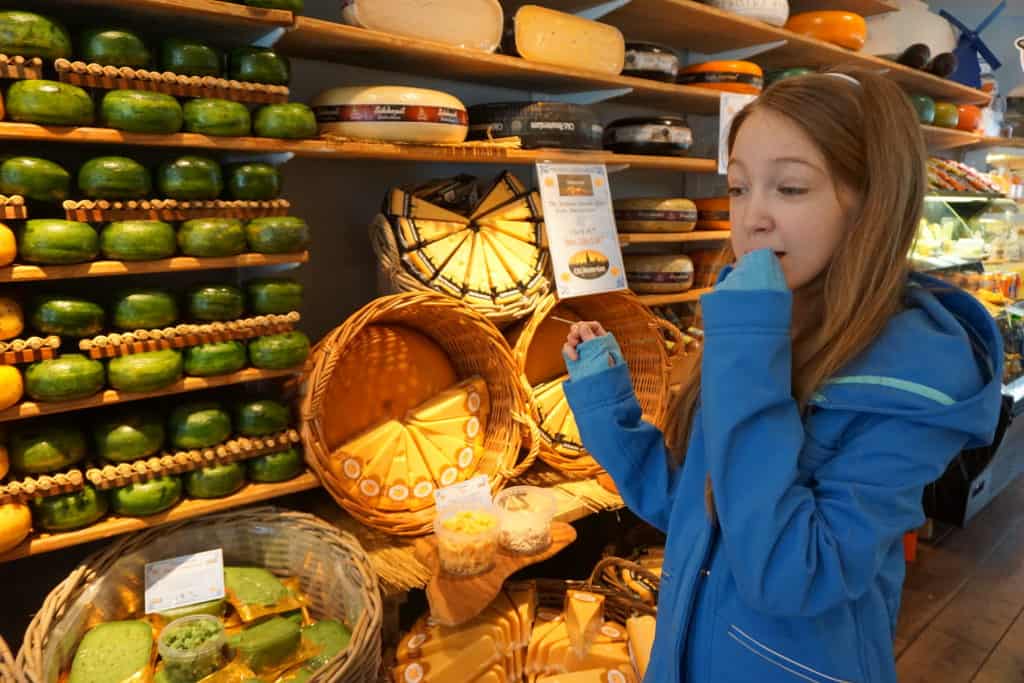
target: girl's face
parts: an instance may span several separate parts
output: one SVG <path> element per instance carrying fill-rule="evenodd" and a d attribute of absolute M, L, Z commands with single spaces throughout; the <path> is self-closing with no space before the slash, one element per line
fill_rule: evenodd
<path fill-rule="evenodd" d="M 795 290 L 809 283 L 825 270 L 845 230 L 849 229 L 849 209 L 854 203 L 854 191 L 839 187 L 828 168 L 827 161 L 808 136 L 788 118 L 770 111 L 757 110 L 744 123 L 735 138 L 728 170 L 732 248 L 738 260 L 751 251 L 769 248 L 779 257 L 789 288 Z"/>

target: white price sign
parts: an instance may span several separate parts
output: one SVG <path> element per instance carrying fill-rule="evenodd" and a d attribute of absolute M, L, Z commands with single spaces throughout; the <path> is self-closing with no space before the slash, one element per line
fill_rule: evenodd
<path fill-rule="evenodd" d="M 623 290 L 627 287 L 621 250 L 616 229 L 607 170 L 603 164 L 572 164 L 538 163 L 536 167 L 544 213 L 544 219 L 558 295 L 562 299 Z"/>
<path fill-rule="evenodd" d="M 221 548 L 146 564 L 144 569 L 145 583 L 145 613 L 151 614 L 225 598 L 223 554 Z"/>
<path fill-rule="evenodd" d="M 732 122 L 738 113 L 748 104 L 756 99 L 756 95 L 722 92 L 720 99 L 719 130 L 718 161 L 718 172 L 723 175 L 727 173 L 729 157 L 728 138 Z"/>

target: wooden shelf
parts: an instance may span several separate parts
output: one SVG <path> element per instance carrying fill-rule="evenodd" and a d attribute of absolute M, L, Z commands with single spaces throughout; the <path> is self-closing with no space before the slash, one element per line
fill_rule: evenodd
<path fill-rule="evenodd" d="M 978 147 L 997 147 L 1020 148 L 1024 148 L 1024 137 L 1000 138 L 1002 137 L 981 137 L 971 146 Z"/>
<path fill-rule="evenodd" d="M 0 123 L 0 140 L 11 139 L 90 144 L 198 148 L 224 151 L 273 152 L 291 152 L 299 156 L 352 160 L 379 160 L 383 161 L 518 165 L 531 165 L 539 161 L 582 163 L 601 163 L 639 168 L 698 173 L 717 173 L 717 161 L 712 159 L 617 154 L 605 151 L 547 150 L 520 150 L 489 146 L 431 146 L 315 139 L 291 141 L 249 137 L 212 137 L 190 133 L 167 135 L 133 134 L 110 129 L 83 127 L 54 127 L 15 123 Z"/>
<path fill-rule="evenodd" d="M 126 261 L 97 261 L 80 264 L 52 266 L 16 265 L 0 268 L 0 282 L 16 282 L 162 273 L 266 266 L 290 263 L 306 263 L 310 257 L 307 251 L 289 254 L 268 255 L 252 253 L 231 257 L 212 258 L 178 257 L 153 261 L 130 262 Z"/>
<path fill-rule="evenodd" d="M 790 16 L 800 13 L 812 11 L 843 10 L 856 13 L 866 17 L 896 11 L 898 8 L 894 1 L 878 0 L 789 0 Z"/>
<path fill-rule="evenodd" d="M 24 401 L 0 412 L 0 422 L 4 422 L 45 415 L 67 412 L 195 391 L 205 389 L 284 377 L 296 374 L 301 371 L 301 367 L 293 369 L 274 371 L 249 368 L 230 374 L 208 378 L 186 377 L 163 389 L 152 392 L 123 392 L 113 389 L 106 389 L 92 396 L 77 400 L 48 403 L 44 402 Z"/>
<path fill-rule="evenodd" d="M 697 302 L 701 296 L 712 291 L 711 287 L 703 289 L 694 289 L 684 292 L 676 294 L 644 294 L 637 296 L 645 306 L 657 306 L 681 303 Z"/>
<path fill-rule="evenodd" d="M 956 129 L 945 128 L 927 125 L 921 125 L 929 151 L 939 151 L 971 146 L 977 143 L 982 138 L 977 134 Z"/>
<path fill-rule="evenodd" d="M 129 14 L 147 18 L 168 20 L 172 19 L 178 24 L 206 26 L 228 32 L 232 29 L 261 29 L 268 30 L 278 27 L 290 27 L 294 21 L 293 13 L 285 10 L 263 9 L 221 0 L 133 0 L 129 4 L 119 0 L 59 0 L 59 5 L 66 11 L 70 8 L 109 10 L 122 15 Z"/>
<path fill-rule="evenodd" d="M 683 233 L 619 233 L 619 241 L 622 246 L 626 246 L 634 244 L 664 244 L 729 241 L 731 235 L 731 231 L 710 231 L 700 230 Z"/>
<path fill-rule="evenodd" d="M 942 101 L 986 105 L 991 99 L 986 93 L 891 61 L 846 49 L 690 0 L 635 0 L 600 19 L 621 29 L 628 40 L 654 42 L 702 53 L 710 54 L 779 41 L 787 41 L 786 45 L 757 56 L 752 60 L 768 68 L 797 67 L 826 67 L 841 64 L 851 64 L 875 70 L 885 69 L 887 76 L 912 93 L 927 95 Z M 548 0 L 544 5 L 558 9 L 571 9 L 585 3 L 578 0 Z M 838 4 L 840 0 L 829 0 Z"/>
<path fill-rule="evenodd" d="M 610 89 L 631 88 L 632 92 L 615 101 L 680 112 L 718 114 L 720 92 L 703 88 L 683 86 L 646 79 L 586 72 L 531 62 L 517 57 L 490 53 L 384 33 L 306 17 L 297 17 L 295 29 L 285 35 L 274 47 L 281 52 L 293 57 L 356 65 L 375 69 L 434 76 L 441 74 L 447 79 L 466 81 L 541 92 L 560 93 Z"/>
<path fill-rule="evenodd" d="M 7 553 L 0 555 L 0 562 L 6 562 L 29 556 L 36 555 L 132 532 L 160 526 L 174 522 L 198 517 L 295 493 L 311 490 L 320 486 L 319 480 L 308 470 L 296 478 L 286 482 L 275 484 L 250 483 L 238 492 L 226 498 L 209 500 L 191 499 L 183 501 L 167 512 L 143 518 L 110 516 L 86 528 L 74 531 L 53 534 L 43 533 L 34 534 L 21 544 Z"/>

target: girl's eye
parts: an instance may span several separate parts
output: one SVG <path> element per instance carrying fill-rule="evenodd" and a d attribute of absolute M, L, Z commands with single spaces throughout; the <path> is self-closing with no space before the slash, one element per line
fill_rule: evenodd
<path fill-rule="evenodd" d="M 804 195 L 808 192 L 807 188 L 799 187 L 784 186 L 779 188 L 780 193 L 785 196 L 795 196 Z"/>
<path fill-rule="evenodd" d="M 733 186 L 728 187 L 728 195 L 731 197 L 736 197 L 741 196 L 745 192 L 745 188 L 741 187 Z"/>

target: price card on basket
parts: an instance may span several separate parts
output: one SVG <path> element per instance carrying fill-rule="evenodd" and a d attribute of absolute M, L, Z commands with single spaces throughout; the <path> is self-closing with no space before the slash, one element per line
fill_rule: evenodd
<path fill-rule="evenodd" d="M 736 115 L 749 103 L 757 99 L 756 95 L 722 92 L 720 99 L 719 130 L 718 161 L 718 174 L 726 174 L 729 160 L 728 137 L 732 122 Z"/>
<path fill-rule="evenodd" d="M 603 164 L 573 164 L 539 163 L 536 166 L 544 213 L 544 219 L 558 294 L 563 299 L 626 289 L 627 285 L 613 211 L 607 171 Z"/>
<path fill-rule="evenodd" d="M 145 613 L 150 614 L 225 598 L 224 569 L 222 548 L 145 564 L 144 570 L 145 584 Z"/>
<path fill-rule="evenodd" d="M 443 513 L 447 508 L 489 508 L 493 503 L 492 496 L 487 477 L 483 475 L 477 475 L 465 481 L 435 490 L 435 499 L 439 515 Z"/>

